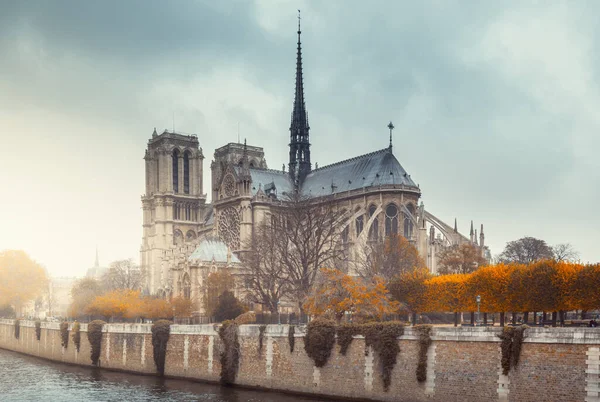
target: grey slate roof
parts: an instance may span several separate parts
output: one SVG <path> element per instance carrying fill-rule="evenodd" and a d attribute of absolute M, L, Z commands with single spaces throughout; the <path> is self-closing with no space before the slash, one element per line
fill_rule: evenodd
<path fill-rule="evenodd" d="M 206 262 L 216 261 L 217 262 L 227 262 L 228 247 L 224 242 L 217 238 L 207 237 L 200 242 L 198 246 L 188 258 L 189 261 L 196 260 Z M 240 263 L 240 261 L 234 253 L 231 253 L 231 263 Z"/>
<path fill-rule="evenodd" d="M 316 169 L 307 175 L 301 187 L 302 194 L 313 197 L 328 195 L 369 187 L 383 185 L 401 185 L 417 187 L 417 186 L 393 154 L 390 147 L 359 156 Z M 265 191 L 274 186 L 276 190 L 278 198 L 282 197 L 283 193 L 290 193 L 293 189 L 293 184 L 287 172 L 264 169 L 256 169 L 250 168 L 252 183 L 252 195 L 256 195 L 260 187 Z M 241 169 L 238 165 L 237 169 Z"/>

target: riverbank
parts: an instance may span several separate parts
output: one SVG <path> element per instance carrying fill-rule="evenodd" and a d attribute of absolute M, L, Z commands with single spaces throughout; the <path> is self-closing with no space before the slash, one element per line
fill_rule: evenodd
<path fill-rule="evenodd" d="M 519 364 L 504 375 L 502 371 L 502 344 L 499 338 L 500 328 L 470 328 L 434 327 L 431 333 L 431 344 L 423 352 L 417 331 L 409 327 L 397 341 L 400 349 L 395 366 L 391 372 L 389 391 L 384 390 L 380 358 L 361 336 L 355 336 L 344 356 L 336 345 L 326 365 L 318 369 L 304 351 L 304 334 L 301 327 L 296 327 L 291 339 L 288 325 L 269 325 L 261 337 L 258 325 L 244 325 L 239 328 L 240 360 L 234 384 L 249 387 L 342 398 L 360 398 L 385 401 L 476 401 L 499 400 L 530 401 L 599 400 L 600 387 L 598 377 L 600 370 L 600 330 L 591 328 L 531 328 L 526 330 Z M 189 326 L 172 325 L 166 352 L 165 376 L 213 382 L 219 382 L 221 370 L 219 354 L 223 346 L 218 333 L 212 325 Z M 91 349 L 87 336 L 87 326 L 81 323 L 81 343 L 79 352 L 70 338 L 67 347 L 62 347 L 59 323 L 41 323 L 39 341 L 34 322 L 21 321 L 17 339 L 13 320 L 0 320 L 0 347 L 6 349 L 65 363 L 89 366 Z M 103 327 L 99 365 L 104 368 L 153 375 L 157 372 L 153 356 L 151 325 L 137 324 L 108 324 Z M 416 380 L 419 361 L 426 379 Z M 295 345 L 292 351 L 290 339 Z"/>

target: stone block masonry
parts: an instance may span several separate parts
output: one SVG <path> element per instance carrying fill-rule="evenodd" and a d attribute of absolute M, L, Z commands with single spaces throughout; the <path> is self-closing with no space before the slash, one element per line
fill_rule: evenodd
<path fill-rule="evenodd" d="M 287 325 L 269 325 L 264 333 L 263 348 L 259 351 L 259 329 L 257 325 L 243 325 L 239 330 L 241 355 L 236 385 L 329 396 L 336 398 L 357 398 L 381 401 L 519 401 L 567 401 L 600 402 L 600 328 L 527 328 L 519 365 L 504 376 L 501 369 L 499 328 L 469 328 L 437 327 L 431 332 L 432 343 L 427 354 L 427 380 L 421 384 L 416 378 L 419 349 L 417 334 L 409 327 L 398 340 L 400 348 L 389 391 L 384 393 L 379 358 L 371 348 L 365 349 L 364 338 L 356 336 L 344 357 L 336 345 L 328 363 L 318 370 L 304 351 L 303 328 L 296 328 L 294 352 L 290 352 Z M 221 369 L 219 357 L 222 344 L 214 325 L 196 326 L 173 325 L 167 348 L 165 375 L 203 381 L 218 382 Z M 66 349 L 61 347 L 59 323 L 42 323 L 41 339 L 37 341 L 34 321 L 21 321 L 19 340 L 14 338 L 14 320 L 0 320 L 0 348 L 71 364 L 90 365 L 90 347 L 87 337 L 87 324 L 81 324 L 81 346 L 78 354 L 72 341 Z M 156 375 L 153 355 L 151 325 L 133 324 L 106 324 L 103 329 L 102 348 L 99 365 L 108 369 Z"/>

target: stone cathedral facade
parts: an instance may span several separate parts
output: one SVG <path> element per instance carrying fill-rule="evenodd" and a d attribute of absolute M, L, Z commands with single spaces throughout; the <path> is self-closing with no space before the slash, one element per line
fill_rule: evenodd
<path fill-rule="evenodd" d="M 470 242 L 477 245 L 484 256 L 490 255 L 484 241 L 483 224 L 478 235 L 471 222 L 470 237 L 459 234 L 456 225 L 449 225 L 426 210 L 421 199 L 422 191 L 393 154 L 392 137 L 393 124 L 389 123 L 390 139 L 388 147 L 325 166 L 313 168 L 310 156 L 310 128 L 304 95 L 300 27 L 298 27 L 295 91 L 289 134 L 289 164 L 281 170 L 269 169 L 262 147 L 231 142 L 215 150 L 211 166 L 211 202 L 208 204 L 202 179 L 204 158 L 198 137 L 165 131 L 159 135 L 155 129 L 147 145 L 145 157 L 146 193 L 142 196 L 143 216 L 143 236 L 141 248 L 141 265 L 147 274 L 146 292 L 167 297 L 179 295 L 192 298 L 198 302 L 198 311 L 202 311 L 202 287 L 208 273 L 226 269 L 236 276 L 244 272 L 238 255 L 252 236 L 253 227 L 268 216 L 271 206 L 295 190 L 308 197 L 327 197 L 346 213 L 347 220 L 343 223 L 341 240 L 352 254 L 364 248 L 367 242 L 379 240 L 390 234 L 401 234 L 412 242 L 433 273 L 437 272 L 437 255 L 442 247 Z M 243 289 L 240 281 L 235 293 L 242 295 Z"/>

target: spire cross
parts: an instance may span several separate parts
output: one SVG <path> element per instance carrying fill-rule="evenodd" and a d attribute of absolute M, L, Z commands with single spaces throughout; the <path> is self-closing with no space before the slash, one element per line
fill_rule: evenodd
<path fill-rule="evenodd" d="M 300 11 L 298 8 L 298 34 L 302 33 L 301 32 L 300 26 L 301 18 Z"/>
<path fill-rule="evenodd" d="M 390 131 L 389 148 L 392 148 L 392 132 L 395 127 L 394 126 L 392 122 L 390 120 L 390 122 L 387 127 L 388 127 Z"/>

